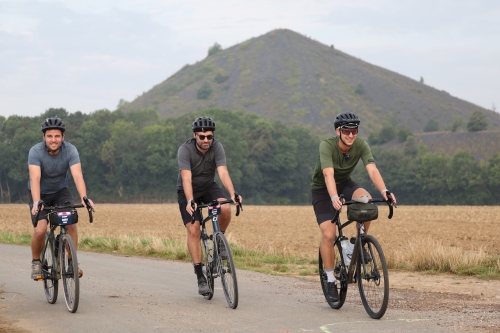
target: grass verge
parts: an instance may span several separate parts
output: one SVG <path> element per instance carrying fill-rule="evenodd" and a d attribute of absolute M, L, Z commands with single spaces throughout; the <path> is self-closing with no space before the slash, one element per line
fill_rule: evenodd
<path fill-rule="evenodd" d="M 494 280 L 500 280 L 500 255 L 488 256 L 483 249 L 473 252 L 451 247 L 445 247 L 437 241 L 424 239 L 409 244 L 404 250 L 388 251 L 386 255 L 389 268 L 413 271 L 422 271 L 430 274 L 445 273 L 451 273 L 459 275 L 473 276 L 481 279 Z M 118 237 L 92 236 L 93 237 L 80 237 L 79 250 L 93 252 L 152 257 L 176 260 L 190 261 L 190 256 L 185 243 L 173 240 L 156 237 L 140 237 L 127 235 Z M 235 264 L 240 269 L 249 270 L 268 274 L 294 276 L 314 276 L 318 274 L 318 262 L 316 257 L 296 256 L 285 254 L 278 251 L 268 251 L 248 250 L 231 243 L 231 248 Z M 0 232 L 0 243 L 26 245 L 30 244 L 31 234 L 20 234 Z"/>

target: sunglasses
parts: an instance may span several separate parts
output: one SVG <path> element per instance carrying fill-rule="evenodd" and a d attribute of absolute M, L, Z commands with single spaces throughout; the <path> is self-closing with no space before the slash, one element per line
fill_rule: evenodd
<path fill-rule="evenodd" d="M 340 130 L 342 134 L 347 135 L 345 136 L 351 135 L 349 134 L 356 135 L 358 132 L 358 128 L 341 128 Z"/>
<path fill-rule="evenodd" d="M 211 140 L 214 138 L 214 135 L 196 135 L 198 136 L 200 140 L 204 140 L 206 139 L 210 141 Z"/>

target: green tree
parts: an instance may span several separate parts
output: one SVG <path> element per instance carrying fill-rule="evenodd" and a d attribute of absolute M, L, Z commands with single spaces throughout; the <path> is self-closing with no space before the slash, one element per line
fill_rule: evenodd
<path fill-rule="evenodd" d="M 454 116 L 453 118 L 453 122 L 451 126 L 451 132 L 455 132 L 463 128 L 464 126 L 464 122 L 462 118 L 458 116 Z"/>
<path fill-rule="evenodd" d="M 392 140 L 396 137 L 396 129 L 391 125 L 384 125 L 381 129 L 378 135 L 379 141 L 379 143 L 383 144 Z"/>
<path fill-rule="evenodd" d="M 200 99 L 207 99 L 211 96 L 212 92 L 212 88 L 209 82 L 205 81 L 198 91 L 197 92 L 197 98 Z"/>
<path fill-rule="evenodd" d="M 362 95 L 365 93 L 365 89 L 362 83 L 359 83 L 357 86 L 356 91 L 355 89 L 355 94 Z"/>
<path fill-rule="evenodd" d="M 430 118 L 423 130 L 423 132 L 435 132 L 439 131 L 439 123 L 435 120 Z"/>
<path fill-rule="evenodd" d="M 470 132 L 474 132 L 486 130 L 488 126 L 488 123 L 486 117 L 482 112 L 478 111 L 474 111 L 469 120 L 467 124 L 467 130 Z"/>
<path fill-rule="evenodd" d="M 216 54 L 222 51 L 222 46 L 216 42 L 214 45 L 209 48 L 208 52 L 208 56 L 211 56 Z"/>
<path fill-rule="evenodd" d="M 415 139 L 413 135 L 409 135 L 411 136 L 408 136 L 404 144 L 404 148 L 403 150 L 405 155 L 414 157 L 418 154 L 418 150 L 417 146 L 415 142 Z"/>
<path fill-rule="evenodd" d="M 405 127 L 401 127 L 397 132 L 397 136 L 398 142 L 405 142 L 409 136 L 410 136 L 413 134 L 409 129 Z"/>
<path fill-rule="evenodd" d="M 443 153 L 435 154 L 427 153 L 422 156 L 419 167 L 417 171 L 416 177 L 420 184 L 422 190 L 425 194 L 425 200 L 421 203 L 432 204 L 451 204 L 450 193 L 448 190 L 447 181 L 449 175 L 450 161 L 450 157 Z"/>

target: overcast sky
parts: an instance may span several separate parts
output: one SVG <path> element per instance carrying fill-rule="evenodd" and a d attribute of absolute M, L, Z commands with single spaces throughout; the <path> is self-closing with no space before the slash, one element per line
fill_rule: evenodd
<path fill-rule="evenodd" d="M 297 0 L 109 0 L 0 0 L 0 115 L 39 115 L 51 107 L 63 107 L 70 112 L 81 111 L 87 113 L 104 108 L 115 110 L 120 99 L 131 101 L 175 73 L 186 64 L 192 64 L 205 58 L 209 47 L 216 42 L 226 48 L 278 28 L 287 28 L 375 65 L 385 68 L 417 80 L 423 77 L 426 84 L 483 107 L 500 111 L 500 1 L 474 0 Z"/>

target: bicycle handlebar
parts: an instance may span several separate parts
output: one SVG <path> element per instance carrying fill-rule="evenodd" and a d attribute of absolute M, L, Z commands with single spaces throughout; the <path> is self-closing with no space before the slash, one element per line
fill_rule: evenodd
<path fill-rule="evenodd" d="M 70 208 L 87 208 L 87 209 L 89 216 L 89 222 L 92 223 L 93 221 L 93 217 L 92 212 L 95 212 L 95 210 L 91 205 L 89 199 L 85 196 L 83 198 L 85 205 L 79 204 L 71 205 L 71 204 L 56 206 L 48 206 L 44 207 L 44 210 L 48 210 L 50 211 L 59 209 Z M 34 226 L 36 228 L 37 226 L 39 215 L 41 211 L 41 208 L 44 204 L 43 200 L 38 201 L 38 208 Z"/>
<path fill-rule="evenodd" d="M 200 209 L 204 208 L 218 204 L 222 204 L 233 203 L 232 199 L 229 199 L 221 201 L 215 200 L 207 204 L 199 204 L 196 209 Z M 236 212 L 236 216 L 239 216 L 240 212 L 240 210 L 243 211 L 242 203 L 241 203 L 239 199 L 239 195 L 235 192 L 235 200 L 237 204 L 236 207 L 237 211 Z M 194 217 L 195 219 L 194 212 L 193 211 L 192 219 L 191 223 L 194 223 Z M 192 200 L 191 205 L 194 211 L 195 205 L 195 204 Z"/>
<path fill-rule="evenodd" d="M 382 198 L 371 199 L 364 201 L 361 202 L 365 203 L 377 203 L 386 202 L 389 207 L 389 213 L 388 218 L 392 220 L 393 214 L 393 208 L 397 208 L 397 206 L 394 202 L 394 200 L 390 191 L 386 191 L 386 193 L 388 200 L 386 200 Z M 349 205 L 360 202 L 355 199 L 348 201 L 344 201 L 342 205 Z M 338 217 L 341 211 L 341 207 L 339 210 L 336 210 L 335 216 L 332 220 L 332 222 L 337 220 Z M 342 203 L 344 195 L 342 193 L 339 198 Z"/>

